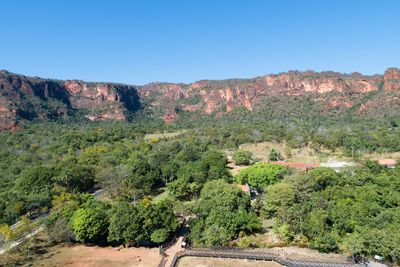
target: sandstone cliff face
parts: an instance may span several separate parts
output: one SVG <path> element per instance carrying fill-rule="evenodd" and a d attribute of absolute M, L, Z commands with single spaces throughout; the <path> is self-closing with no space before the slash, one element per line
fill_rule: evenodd
<path fill-rule="evenodd" d="M 400 90 L 400 69 L 391 68 L 387 70 L 386 69 L 384 76 L 384 86 L 385 90 Z"/>
<path fill-rule="evenodd" d="M 69 94 L 72 107 L 76 109 L 82 109 L 93 110 L 92 114 L 87 115 L 86 117 L 91 120 L 106 120 L 127 121 L 127 111 L 135 111 L 139 106 L 139 100 L 134 87 L 125 85 L 105 84 L 107 83 L 95 84 L 89 84 L 82 81 L 74 80 L 69 80 L 64 82 L 64 86 Z"/>
<path fill-rule="evenodd" d="M 256 83 L 256 87 L 262 90 L 267 90 L 274 94 L 295 95 L 301 95 L 307 93 L 325 93 L 334 91 L 339 92 L 351 91 L 356 92 L 367 92 L 374 91 L 379 89 L 378 84 L 382 77 L 372 77 L 357 75 L 350 76 L 332 72 L 317 73 L 308 71 L 310 72 L 292 72 L 275 75 L 271 75 L 257 79 Z"/>
<path fill-rule="evenodd" d="M 17 124 L 16 110 L 12 109 L 9 102 L 6 98 L 0 98 L 0 130 L 12 130 L 16 128 Z"/>
<path fill-rule="evenodd" d="M 390 69 L 385 72 L 385 75 L 366 76 L 356 73 L 349 75 L 333 72 L 325 72 L 319 73 L 311 71 L 303 72 L 294 71 L 273 75 L 269 75 L 247 80 L 203 81 L 198 81 L 191 84 L 172 84 L 168 83 L 160 84 L 150 84 L 140 88 L 141 92 L 145 98 L 155 92 L 158 94 L 150 104 L 153 106 L 158 106 L 166 107 L 164 118 L 166 122 L 170 122 L 178 117 L 175 111 L 178 108 L 185 111 L 193 112 L 197 111 L 206 114 L 211 114 L 215 112 L 230 112 L 240 107 L 253 111 L 256 106 L 262 103 L 262 98 L 266 96 L 300 96 L 308 94 L 315 94 L 322 95 L 333 92 L 342 94 L 355 93 L 359 93 L 364 94 L 382 89 L 389 90 L 399 90 L 400 82 L 400 70 L 396 69 Z M 341 107 L 346 108 L 352 107 L 354 101 L 350 99 L 346 99 L 342 97 L 335 97 L 326 101 L 327 106 L 333 108 Z M 190 103 L 190 99 L 201 96 L 201 102 L 194 104 Z M 321 101 L 321 98 L 316 98 L 316 101 Z"/>
<path fill-rule="evenodd" d="M 45 80 L 37 78 L 29 78 L 24 76 L 11 74 L 2 70 L 0 73 L 0 130 L 7 130 L 14 129 L 17 125 L 18 118 L 32 119 L 36 118 L 46 120 L 67 115 L 70 104 L 67 92 L 56 82 L 51 80 Z M 47 102 L 50 99 L 54 101 Z"/>
<path fill-rule="evenodd" d="M 24 76 L 12 74 L 1 70 L 0 75 L 0 92 L 2 96 L 7 98 L 14 103 L 22 100 L 22 98 L 31 96 L 36 97 L 40 99 L 55 98 L 59 100 L 67 105 L 69 105 L 68 95 L 64 88 L 55 81 L 51 80 L 46 80 L 38 78 L 29 78 Z"/>
<path fill-rule="evenodd" d="M 400 91 L 400 70 L 392 68 L 387 70 L 384 75 L 365 76 L 359 73 L 354 73 L 350 75 L 333 72 L 325 72 L 319 73 L 311 71 L 303 72 L 293 71 L 272 75 L 263 76 L 252 79 L 235 79 L 216 81 L 207 80 L 199 81 L 190 84 L 154 83 L 138 87 L 120 84 L 102 83 L 88 83 L 76 80 L 58 81 L 27 77 L 6 72 L 0 72 L 0 130 L 15 128 L 19 118 L 44 120 L 70 117 L 77 110 L 84 111 L 86 117 L 90 120 L 110 120 L 125 121 L 129 119 L 129 115 L 143 106 L 162 112 L 161 117 L 166 122 L 172 122 L 180 117 L 178 111 L 195 112 L 202 114 L 220 114 L 242 108 L 253 111 L 262 104 L 266 97 L 293 97 L 309 95 L 314 95 L 313 102 L 325 105 L 325 111 L 330 109 L 343 110 L 353 107 L 361 97 L 357 96 L 374 92 L 387 92 Z M 369 107 L 378 107 L 381 102 L 370 98 L 369 103 L 363 103 L 359 109 L 360 114 L 365 113 Z M 390 101 L 391 95 L 384 95 L 387 102 L 397 106 L 398 101 Z"/>
<path fill-rule="evenodd" d="M 244 107 L 251 111 L 253 110 L 252 103 L 250 99 L 255 95 L 253 91 L 247 88 L 233 87 L 224 88 L 212 91 L 200 90 L 200 94 L 203 98 L 206 105 L 204 111 L 206 114 L 210 114 L 215 111 L 220 107 L 224 105 L 226 112 L 230 112 L 239 107 Z"/>
<path fill-rule="evenodd" d="M 79 81 L 57 81 L 12 74 L 1 70 L 0 75 L 0 130 L 9 130 L 16 127 L 18 119 L 22 118 L 27 119 L 32 119 L 49 120 L 69 117 L 77 110 L 83 110 L 89 120 L 115 120 L 122 121 L 127 120 L 127 113 L 136 111 L 140 106 L 138 95 L 136 89 L 132 86 L 117 84 L 100 83 L 98 84 Z"/>

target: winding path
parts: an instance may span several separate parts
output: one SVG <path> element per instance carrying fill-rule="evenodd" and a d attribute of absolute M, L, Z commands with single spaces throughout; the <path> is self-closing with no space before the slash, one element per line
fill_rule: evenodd
<path fill-rule="evenodd" d="M 14 248 L 18 246 L 30 238 L 43 231 L 45 227 L 41 226 L 37 228 L 30 233 L 23 237 L 9 244 L 4 245 L 2 249 L 0 251 L 0 255 L 1 255 Z"/>

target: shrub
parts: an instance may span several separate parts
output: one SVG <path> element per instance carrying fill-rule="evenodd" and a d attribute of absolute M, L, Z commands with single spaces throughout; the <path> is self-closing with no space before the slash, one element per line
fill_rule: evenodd
<path fill-rule="evenodd" d="M 108 222 L 105 213 L 100 210 L 96 209 L 88 208 L 79 208 L 74 214 L 71 219 L 70 226 L 73 231 L 75 235 L 75 239 L 80 242 L 84 243 L 89 242 L 100 241 L 105 237 L 107 230 Z"/>
<path fill-rule="evenodd" d="M 280 152 L 273 149 L 272 148 L 271 152 L 270 152 L 268 157 L 270 161 L 278 161 L 283 160 L 283 157 Z"/>
<path fill-rule="evenodd" d="M 68 222 L 63 218 L 58 220 L 57 220 L 50 225 L 47 230 L 47 233 L 51 243 L 57 244 L 66 242 L 70 242 L 74 240 L 74 233 L 72 232 L 68 226 Z"/>
<path fill-rule="evenodd" d="M 233 159 L 236 165 L 250 165 L 253 161 L 254 160 L 251 152 L 243 150 L 236 150 L 233 155 Z"/>

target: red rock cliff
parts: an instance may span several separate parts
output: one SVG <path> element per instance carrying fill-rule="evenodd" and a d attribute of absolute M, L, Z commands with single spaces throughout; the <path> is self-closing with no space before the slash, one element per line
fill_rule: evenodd
<path fill-rule="evenodd" d="M 152 106 L 160 106 L 165 107 L 165 115 L 166 121 L 170 122 L 177 117 L 175 113 L 176 107 L 189 112 L 199 111 L 206 114 L 223 111 L 230 112 L 239 107 L 243 107 L 250 111 L 261 101 L 263 96 L 298 96 L 308 94 L 323 94 L 331 92 L 344 93 L 348 92 L 361 93 L 365 93 L 380 90 L 383 83 L 385 90 L 399 90 L 399 84 L 400 70 L 396 69 L 389 69 L 384 76 L 377 75 L 373 76 L 366 76 L 356 73 L 349 75 L 333 72 L 325 72 L 319 73 L 311 71 L 303 72 L 294 71 L 273 75 L 262 76 L 254 79 L 245 80 L 241 79 L 218 81 L 200 81 L 189 84 L 172 84 L 168 83 L 160 84 L 151 84 L 143 86 L 139 90 L 145 98 L 153 94 L 157 95 L 151 103 Z M 352 106 L 352 101 L 337 98 L 331 101 L 331 106 L 340 106 L 348 108 Z M 201 101 L 194 104 L 189 100 L 196 97 L 201 97 Z"/>
<path fill-rule="evenodd" d="M 11 130 L 15 129 L 17 125 L 17 121 L 16 110 L 11 108 L 10 106 L 10 102 L 6 99 L 4 98 L 0 98 L 0 130 Z"/>
<path fill-rule="evenodd" d="M 64 81 L 64 86 L 67 90 L 70 96 L 70 100 L 73 107 L 77 109 L 85 109 L 92 110 L 91 114 L 85 116 L 91 120 L 107 120 L 126 121 L 127 117 L 124 111 L 124 106 L 121 104 L 120 97 L 116 89 L 111 84 L 88 84 L 82 81 L 72 80 Z"/>
<path fill-rule="evenodd" d="M 67 117 L 73 114 L 75 110 L 84 110 L 88 119 L 93 120 L 116 120 L 120 121 L 127 120 L 127 113 L 137 110 L 140 106 L 138 95 L 135 87 L 121 84 L 99 83 L 87 83 L 80 81 L 60 81 L 44 79 L 13 74 L 5 71 L 0 71 L 0 130 L 8 130 L 16 127 L 18 119 L 22 118 L 27 119 L 35 119 L 48 120 L 57 119 L 61 117 Z"/>
<path fill-rule="evenodd" d="M 400 90 L 400 69 L 391 68 L 387 70 L 386 69 L 384 76 L 384 86 L 385 90 Z"/>
<path fill-rule="evenodd" d="M 4 71 L 0 71 L 0 130 L 11 129 L 15 127 L 19 118 L 32 119 L 55 119 L 69 116 L 77 110 L 82 110 L 87 118 L 91 120 L 113 120 L 124 121 L 128 119 L 128 115 L 145 105 L 149 108 L 163 111 L 162 118 L 167 122 L 171 122 L 179 118 L 177 111 L 198 112 L 205 114 L 231 112 L 238 108 L 244 108 L 252 112 L 268 96 L 290 96 L 315 95 L 314 101 L 329 107 L 346 109 L 353 106 L 355 99 L 347 96 L 363 94 L 383 89 L 382 92 L 400 90 L 400 70 L 392 68 L 387 70 L 384 75 L 365 76 L 356 72 L 350 75 L 333 72 L 323 72 L 319 73 L 311 71 L 304 72 L 292 71 L 284 73 L 263 76 L 252 79 L 234 79 L 215 81 L 208 80 L 198 81 L 190 84 L 154 83 L 138 87 L 120 84 L 102 83 L 89 83 L 77 80 L 59 81 L 28 77 L 12 74 Z M 375 99 L 376 102 L 364 103 L 360 112 L 364 112 L 370 106 L 379 106 L 381 102 Z M 391 103 L 398 103 L 389 100 L 390 96 L 384 96 Z M 333 92 L 336 96 L 325 97 Z M 48 110 L 43 112 L 44 105 Z"/>

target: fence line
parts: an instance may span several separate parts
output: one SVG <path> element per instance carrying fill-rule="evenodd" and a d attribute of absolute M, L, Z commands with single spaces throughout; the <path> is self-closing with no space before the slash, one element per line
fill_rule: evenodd
<path fill-rule="evenodd" d="M 342 263 L 327 262 L 309 261 L 303 261 L 292 259 L 287 258 L 283 256 L 278 253 L 262 251 L 251 250 L 229 249 L 217 249 L 213 250 L 209 249 L 186 249 L 188 250 L 181 251 L 176 254 L 170 266 L 167 267 L 177 267 L 175 266 L 179 259 L 185 256 L 202 257 L 225 258 L 240 259 L 255 260 L 270 261 L 274 261 L 285 266 L 290 267 L 348 267 L 352 266 L 356 267 L 366 266 L 362 264 Z"/>
<path fill-rule="evenodd" d="M 159 267 L 165 267 L 165 265 L 167 261 L 166 255 L 164 254 L 163 253 L 162 258 L 158 265 L 156 266 Z"/>
<path fill-rule="evenodd" d="M 178 251 L 180 252 L 176 253 L 169 267 L 175 267 L 179 259 L 185 256 L 186 256 L 186 255 L 185 251 Z"/>
<path fill-rule="evenodd" d="M 158 265 L 156 266 L 161 267 L 165 267 L 165 266 L 167 262 L 167 257 L 166 250 L 171 247 L 178 241 L 179 237 L 179 233 L 185 226 L 186 222 L 186 218 L 183 218 L 183 220 L 179 228 L 175 233 L 172 239 L 166 243 L 163 244 L 161 248 L 160 246 L 160 253 L 162 256 L 162 257 Z M 178 259 L 175 259 L 175 258 L 179 252 L 178 253 L 174 255 L 174 259 L 173 262 L 177 262 L 175 261 Z M 176 264 L 174 263 L 175 264 L 170 266 L 174 266 Z"/>

